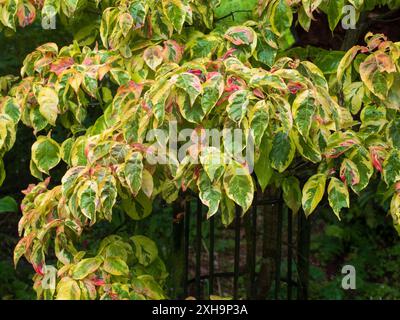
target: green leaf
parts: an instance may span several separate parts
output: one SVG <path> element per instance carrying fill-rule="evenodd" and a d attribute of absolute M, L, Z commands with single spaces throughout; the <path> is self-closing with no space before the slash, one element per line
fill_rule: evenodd
<path fill-rule="evenodd" d="M 381 99 L 385 100 L 388 94 L 392 81 L 390 81 L 391 72 L 395 72 L 396 68 L 391 59 L 388 55 L 378 52 L 367 57 L 360 65 L 359 70 L 360 76 L 363 82 L 368 89 L 374 94 Z"/>
<path fill-rule="evenodd" d="M 41 114 L 38 107 L 34 107 L 30 109 L 29 114 L 29 118 L 35 133 L 36 133 L 44 129 L 45 129 L 48 124 L 48 122 L 45 117 Z"/>
<path fill-rule="evenodd" d="M 400 149 L 400 118 L 395 118 L 395 119 L 391 121 L 387 127 L 386 134 L 388 140 L 391 144 L 393 148 Z"/>
<path fill-rule="evenodd" d="M 61 2 L 61 7 L 64 14 L 68 17 L 72 17 L 75 12 L 77 9 L 80 1 L 78 0 L 67 0 Z"/>
<path fill-rule="evenodd" d="M 98 200 L 98 187 L 97 183 L 91 180 L 87 180 L 78 190 L 77 195 L 79 206 L 84 216 L 91 220 L 95 220 L 95 214 L 97 210 Z"/>
<path fill-rule="evenodd" d="M 276 35 L 280 36 L 291 27 L 293 19 L 293 15 L 291 7 L 288 4 L 286 0 L 277 0 L 272 6 L 270 17 L 271 29 Z"/>
<path fill-rule="evenodd" d="M 249 106 L 248 91 L 246 90 L 238 90 L 231 95 L 229 96 L 228 101 L 227 109 L 228 117 L 232 120 L 238 123 L 240 123 L 242 120 L 247 110 L 248 104 Z"/>
<path fill-rule="evenodd" d="M 248 171 L 248 169 L 244 167 L 237 162 L 233 160 L 230 164 L 227 165 L 223 180 L 224 189 L 228 197 L 232 200 L 237 204 L 243 208 L 244 213 L 248 210 L 252 203 L 254 195 L 254 187 L 252 178 Z"/>
<path fill-rule="evenodd" d="M 199 189 L 199 195 L 200 199 L 204 205 L 206 205 L 209 209 L 207 214 L 207 218 L 212 217 L 218 210 L 219 205 L 221 198 L 221 189 L 219 184 L 213 184 L 205 171 L 201 171 L 197 184 Z"/>
<path fill-rule="evenodd" d="M 147 299 L 152 300 L 160 300 L 167 299 L 159 283 L 156 282 L 152 276 L 148 275 L 141 275 L 136 278 L 132 279 L 132 287 L 135 289 L 131 293 L 130 299 L 136 300 L 137 295 L 142 295 L 144 294 Z"/>
<path fill-rule="evenodd" d="M 325 0 L 324 10 L 328 17 L 329 26 L 331 31 L 334 31 L 342 16 L 342 10 L 344 6 L 344 0 L 327 0 L 326 2 Z"/>
<path fill-rule="evenodd" d="M 43 87 L 40 91 L 38 96 L 39 110 L 40 112 L 43 116 L 51 125 L 55 126 L 58 113 L 58 105 L 59 101 L 57 92 L 53 88 L 47 87 Z"/>
<path fill-rule="evenodd" d="M 74 141 L 74 139 L 73 138 L 69 138 L 65 140 L 64 141 L 61 146 L 60 155 L 64 162 L 65 162 L 70 165 L 71 161 L 71 152 Z"/>
<path fill-rule="evenodd" d="M 287 99 L 277 94 L 272 94 L 269 96 L 273 98 L 272 102 L 275 109 L 276 115 L 278 119 L 281 123 L 282 128 L 288 132 L 292 130 L 293 124 L 293 117 L 291 107 Z"/>
<path fill-rule="evenodd" d="M 217 73 L 209 78 L 203 85 L 203 94 L 201 98 L 201 106 L 203 110 L 206 116 L 214 107 L 223 93 L 224 89 L 224 80 L 221 74 Z"/>
<path fill-rule="evenodd" d="M 364 0 L 348 0 L 357 10 L 361 10 L 363 5 L 364 5 Z"/>
<path fill-rule="evenodd" d="M 399 232 L 400 216 L 400 193 L 396 192 L 395 193 L 392 198 L 390 206 L 390 211 L 393 221 L 393 223 L 397 231 Z"/>
<path fill-rule="evenodd" d="M 85 278 L 86 277 L 90 274 L 94 273 L 99 268 L 103 261 L 100 257 L 97 257 L 93 258 L 89 258 L 81 260 L 79 263 L 74 266 L 72 273 L 72 278 L 76 280 L 80 280 Z"/>
<path fill-rule="evenodd" d="M 334 177 L 332 177 L 328 187 L 328 197 L 329 203 L 335 214 L 338 218 L 340 220 L 341 220 L 340 215 L 340 211 L 344 208 L 349 208 L 349 194 L 348 189 L 344 183 L 338 179 Z"/>
<path fill-rule="evenodd" d="M 21 114 L 20 107 L 16 99 L 16 98 L 11 97 L 7 97 L 3 103 L 4 113 L 11 117 L 16 125 L 16 123 L 18 123 L 21 117 Z"/>
<path fill-rule="evenodd" d="M 361 48 L 361 46 L 354 46 L 349 50 L 347 51 L 341 60 L 338 67 L 337 72 L 337 77 L 339 84 L 343 84 L 343 78 L 347 69 L 350 67 Z"/>
<path fill-rule="evenodd" d="M 57 292 L 56 299 L 59 300 L 79 300 L 81 295 L 81 291 L 77 282 L 69 277 L 66 277 L 61 279 L 57 286 Z"/>
<path fill-rule="evenodd" d="M 142 182 L 141 189 L 146 196 L 150 199 L 153 193 L 154 187 L 153 177 L 151 173 L 148 170 L 144 169 L 142 175 Z"/>
<path fill-rule="evenodd" d="M 336 74 L 338 69 L 339 64 L 345 53 L 346 52 L 340 51 L 329 51 L 321 50 L 321 53 L 319 53 L 314 61 L 313 61 L 318 67 L 325 75 Z"/>
<path fill-rule="evenodd" d="M 298 21 L 301 26 L 304 30 L 308 32 L 310 28 L 311 24 L 311 20 L 312 20 L 310 16 L 308 16 L 304 8 L 304 6 L 301 6 L 298 12 Z"/>
<path fill-rule="evenodd" d="M 40 180 L 43 180 L 43 174 L 37 167 L 33 160 L 31 158 L 30 163 L 30 173 L 36 178 Z"/>
<path fill-rule="evenodd" d="M 354 150 L 351 151 L 348 157 L 357 167 L 358 171 L 360 175 L 360 182 L 352 187 L 353 191 L 357 193 L 361 191 L 366 188 L 374 172 L 373 166 L 370 157 L 368 150 L 363 147 L 359 146 L 355 146 Z"/>
<path fill-rule="evenodd" d="M 262 33 L 260 37 L 258 37 L 257 45 L 256 49 L 253 54 L 256 60 L 261 62 L 268 66 L 268 67 L 272 67 L 275 61 L 277 53 L 276 37 L 274 33 L 268 28 L 263 29 L 265 30 L 261 30 Z"/>
<path fill-rule="evenodd" d="M 343 93 L 345 100 L 346 104 L 349 108 L 352 114 L 357 114 L 360 110 L 361 109 L 364 96 L 365 92 L 363 83 L 361 82 L 354 82 L 343 88 Z"/>
<path fill-rule="evenodd" d="M 385 182 L 390 186 L 394 183 L 400 180 L 400 151 L 397 149 L 392 149 L 385 161 L 384 160 L 383 167 L 383 177 Z"/>
<path fill-rule="evenodd" d="M 313 119 L 314 114 L 316 109 L 315 99 L 313 98 L 311 90 L 305 90 L 298 95 L 295 99 L 292 106 L 292 110 L 294 118 L 295 123 L 300 133 L 305 137 L 307 137 L 309 133 Z"/>
<path fill-rule="evenodd" d="M 260 146 L 262 139 L 267 128 L 269 123 L 269 111 L 271 108 L 271 104 L 264 101 L 266 100 L 261 100 L 256 103 L 249 111 L 249 115 L 250 127 L 252 129 L 254 137 L 256 147 Z"/>
<path fill-rule="evenodd" d="M 143 192 L 139 192 L 135 198 L 129 197 L 126 199 L 122 199 L 122 207 L 124 210 L 128 215 L 130 217 L 134 220 L 141 220 L 145 218 L 151 214 L 152 210 L 152 202 Z"/>
<path fill-rule="evenodd" d="M 84 136 L 79 136 L 75 141 L 72 146 L 71 151 L 71 165 L 74 166 L 83 166 L 87 164 L 87 159 L 85 154 L 85 150 L 87 141 L 87 138 Z"/>
<path fill-rule="evenodd" d="M 4 167 L 4 163 L 2 159 L 0 157 L 0 186 L 2 185 L 6 177 L 6 173 Z"/>
<path fill-rule="evenodd" d="M 183 117 L 183 118 L 192 123 L 199 124 L 200 124 L 203 119 L 205 115 L 205 114 L 202 108 L 198 107 L 197 105 L 195 106 L 191 105 L 190 97 L 188 95 L 187 96 L 183 90 L 178 88 L 177 91 L 178 95 L 176 99 L 176 103 L 179 107 L 180 112 Z"/>
<path fill-rule="evenodd" d="M 209 178 L 212 182 L 217 181 L 221 177 L 224 172 L 225 168 L 225 161 L 224 156 L 218 148 L 212 147 L 208 147 L 201 150 L 200 161 L 203 167 Z"/>
<path fill-rule="evenodd" d="M 254 168 L 257 178 L 259 184 L 263 192 L 269 183 L 272 176 L 273 172 L 270 159 L 270 153 L 272 146 L 272 141 L 269 136 L 265 134 L 262 139 L 260 147 L 260 154 Z"/>
<path fill-rule="evenodd" d="M 189 96 L 191 105 L 192 107 L 196 99 L 202 91 L 202 88 L 200 80 L 198 77 L 190 73 L 185 72 L 178 75 L 174 78 L 175 84 L 177 87 L 183 89 Z"/>
<path fill-rule="evenodd" d="M 143 167 L 143 163 L 142 161 L 143 157 L 141 153 L 137 152 L 133 152 L 129 157 L 125 163 L 124 170 L 124 175 L 129 188 L 133 195 L 136 195 L 139 191 L 141 187 L 142 181 Z"/>
<path fill-rule="evenodd" d="M 116 257 L 107 257 L 104 261 L 103 267 L 104 271 L 105 271 L 110 274 L 116 276 L 123 276 L 123 275 L 127 276 L 129 273 L 129 268 L 125 261 L 123 259 Z"/>
<path fill-rule="evenodd" d="M 276 169 L 280 173 L 284 172 L 290 165 L 295 155 L 296 148 L 292 138 L 290 134 L 283 129 L 279 129 L 275 134 L 272 143 L 272 148 L 269 156 L 271 163 L 272 168 Z"/>
<path fill-rule="evenodd" d="M 243 26 L 233 26 L 235 27 L 230 27 L 226 32 L 224 36 L 226 39 L 232 43 L 237 46 L 242 45 L 252 45 L 252 44 L 257 42 L 257 36 L 253 29 Z"/>
<path fill-rule="evenodd" d="M 322 158 L 321 153 L 318 148 L 311 140 L 309 137 L 303 137 L 297 130 L 293 130 L 291 133 L 294 142 L 299 153 L 306 159 L 314 163 L 318 163 L 320 162 Z"/>
<path fill-rule="evenodd" d="M 174 181 L 170 180 L 166 180 L 168 181 L 163 182 L 161 189 L 162 194 L 162 198 L 168 203 L 170 203 L 174 202 L 177 198 L 179 194 L 179 190 L 175 184 Z"/>
<path fill-rule="evenodd" d="M 181 0 L 162 0 L 162 6 L 164 14 L 168 19 L 171 23 L 176 31 L 179 33 L 181 32 L 186 16 L 186 8 L 184 4 Z"/>
<path fill-rule="evenodd" d="M 117 257 L 123 259 L 125 262 L 128 258 L 128 253 L 121 241 L 114 241 L 107 246 L 105 250 L 105 256 L 106 258 L 111 257 Z"/>
<path fill-rule="evenodd" d="M 158 250 L 156 245 L 155 242 L 148 238 L 144 236 L 140 235 L 136 235 L 129 238 L 133 241 L 135 249 L 135 255 L 138 260 L 139 263 L 145 266 L 147 266 L 153 262 L 158 256 Z"/>
<path fill-rule="evenodd" d="M 9 196 L 6 196 L 0 199 L 0 213 L 17 213 L 18 211 L 18 205 L 14 198 L 13 198 Z"/>
<path fill-rule="evenodd" d="M 1 20 L 4 24 L 6 26 L 14 30 L 14 32 L 16 28 L 15 23 L 15 17 L 17 13 L 18 5 L 18 1 L 16 0 L 10 0 L 6 2 L 3 2 L 4 6 L 2 8 L 2 20 Z"/>
<path fill-rule="evenodd" d="M 292 176 L 285 178 L 282 182 L 283 198 L 287 206 L 291 209 L 293 214 L 297 214 L 301 207 L 302 201 L 302 193 L 300 188 L 300 184 L 299 180 L 295 177 Z"/>
<path fill-rule="evenodd" d="M 55 167 L 59 163 L 61 159 L 60 152 L 60 147 L 57 142 L 52 139 L 48 137 L 43 136 L 39 136 L 36 142 L 32 146 L 32 159 L 36 166 L 38 170 L 44 173 L 49 174 L 49 170 Z"/>
<path fill-rule="evenodd" d="M 377 133 L 381 131 L 383 127 L 387 124 L 386 113 L 386 108 L 382 107 L 378 107 L 370 105 L 366 105 L 363 109 L 360 115 L 360 117 L 362 124 L 360 129 L 365 129 L 371 132 Z"/>
<path fill-rule="evenodd" d="M 316 208 L 322 199 L 325 191 L 326 181 L 326 174 L 316 174 L 311 176 L 306 183 L 303 188 L 302 195 L 302 206 L 306 216 L 308 217 Z"/>
<path fill-rule="evenodd" d="M 235 204 L 227 195 L 223 193 L 221 200 L 220 207 L 221 205 L 221 218 L 222 222 L 225 227 L 231 224 L 233 221 L 235 217 Z"/>
<path fill-rule="evenodd" d="M 141 27 L 144 25 L 146 16 L 147 15 L 148 7 L 146 3 L 141 1 L 135 1 L 131 3 L 130 3 L 128 8 L 129 12 L 133 19 L 134 23 L 134 28 L 136 29 Z"/>
<path fill-rule="evenodd" d="M 251 76 L 249 83 L 251 86 L 255 86 L 259 87 L 260 86 L 269 88 L 268 87 L 280 90 L 287 90 L 287 87 L 285 83 L 282 78 L 269 72 L 263 72 L 259 71 Z"/>

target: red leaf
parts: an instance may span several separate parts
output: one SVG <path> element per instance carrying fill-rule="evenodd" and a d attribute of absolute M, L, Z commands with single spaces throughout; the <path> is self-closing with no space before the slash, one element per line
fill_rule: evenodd
<path fill-rule="evenodd" d="M 50 71 L 56 73 L 57 76 L 61 74 L 62 72 L 70 67 L 75 63 L 73 58 L 71 57 L 64 57 L 52 63 L 51 64 Z"/>
<path fill-rule="evenodd" d="M 44 275 L 43 270 L 43 264 L 41 263 L 37 265 L 33 264 L 33 267 L 36 273 L 42 275 L 42 276 Z"/>
<path fill-rule="evenodd" d="M 222 60 L 224 60 L 233 55 L 233 53 L 238 49 L 232 48 L 228 50 L 227 51 L 224 55 L 223 54 Z"/>
<path fill-rule="evenodd" d="M 296 94 L 297 92 L 303 88 L 302 84 L 298 82 L 289 82 L 287 86 L 289 90 L 292 94 Z"/>
<path fill-rule="evenodd" d="M 373 146 L 375 147 L 370 147 L 370 154 L 373 166 L 377 171 L 381 172 L 383 171 L 383 167 L 382 164 L 384 160 L 384 159 L 380 152 L 381 152 L 385 149 L 383 147 L 377 146 Z"/>
<path fill-rule="evenodd" d="M 106 283 L 105 282 L 103 279 L 99 278 L 94 278 L 92 281 L 92 283 L 96 286 L 102 286 Z"/>
<path fill-rule="evenodd" d="M 191 69 L 187 71 L 189 72 L 188 73 L 194 74 L 195 75 L 199 77 L 202 75 L 202 71 L 198 69 Z"/>
<path fill-rule="evenodd" d="M 253 90 L 253 92 L 255 96 L 260 98 L 263 99 L 265 98 L 265 96 L 263 92 L 258 88 L 257 88 Z"/>
<path fill-rule="evenodd" d="M 21 2 L 18 7 L 17 14 L 19 24 L 21 27 L 25 27 L 33 23 L 36 17 L 36 11 L 34 7 L 31 3 L 27 2 L 21 3 L 23 2 Z"/>

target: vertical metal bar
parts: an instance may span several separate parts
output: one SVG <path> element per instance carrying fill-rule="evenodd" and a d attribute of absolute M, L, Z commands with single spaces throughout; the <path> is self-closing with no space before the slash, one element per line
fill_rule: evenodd
<path fill-rule="evenodd" d="M 257 202 L 256 197 L 253 201 L 252 206 L 251 213 L 245 215 L 243 220 L 245 232 L 246 250 L 246 283 L 247 299 L 255 299 L 254 295 L 255 283 L 254 285 L 255 277 L 256 251 L 256 223 L 255 219 L 257 210 Z"/>
<path fill-rule="evenodd" d="M 184 228 L 184 260 L 185 258 L 184 267 L 184 297 L 186 298 L 188 295 L 188 291 L 189 269 L 189 250 L 190 232 L 189 234 L 190 228 L 190 199 L 186 199 L 185 204 Z"/>
<path fill-rule="evenodd" d="M 201 251 L 202 229 L 202 204 L 199 198 L 197 201 L 197 207 L 196 228 L 196 244 L 195 242 L 196 250 L 196 261 L 195 278 L 196 294 L 196 298 L 199 299 L 201 298 Z"/>
<path fill-rule="evenodd" d="M 287 215 L 287 224 L 288 236 L 287 240 L 288 244 L 287 251 L 287 299 L 290 300 L 292 299 L 292 264 L 293 250 L 292 246 L 293 242 L 293 233 L 292 226 L 293 228 L 292 215 L 292 211 L 287 209 L 286 207 Z"/>
<path fill-rule="evenodd" d="M 234 299 L 238 299 L 238 284 L 240 269 L 239 271 L 240 265 L 240 229 L 241 209 L 238 205 L 235 208 L 235 242 L 234 263 L 234 293 L 233 295 Z"/>
<path fill-rule="evenodd" d="M 297 219 L 297 236 L 296 238 L 297 246 L 296 250 L 297 254 L 297 290 L 296 288 L 297 296 L 297 300 L 300 300 L 301 298 L 302 285 L 301 280 L 301 240 L 302 232 L 301 234 L 302 224 L 302 217 L 301 217 L 304 213 L 299 211 Z"/>
<path fill-rule="evenodd" d="M 209 295 L 213 295 L 214 291 L 213 292 L 214 286 L 214 247 L 215 233 L 214 216 L 209 219 L 209 228 L 210 226 L 209 235 L 209 285 Z"/>
<path fill-rule="evenodd" d="M 298 260 L 298 283 L 297 298 L 300 300 L 308 300 L 308 291 L 309 269 L 309 254 L 310 236 L 310 232 L 311 226 L 310 222 L 303 213 L 299 213 L 298 228 L 298 254 L 297 258 Z"/>
<path fill-rule="evenodd" d="M 184 203 L 183 201 L 176 201 L 173 205 L 173 220 L 174 222 L 172 226 L 172 242 L 171 259 L 169 259 L 169 268 L 173 268 L 170 273 L 170 277 L 172 284 L 170 292 L 171 297 L 176 298 L 181 298 L 184 294 L 183 290 L 184 284 L 184 267 L 185 269 L 184 260 L 184 223 L 182 219 L 183 213 L 185 212 Z M 184 200 L 181 197 L 180 200 Z"/>
<path fill-rule="evenodd" d="M 279 299 L 280 288 L 281 264 L 282 239 L 282 218 L 283 214 L 282 209 L 283 207 L 281 202 L 279 205 L 277 214 L 278 214 L 277 234 L 276 243 L 276 250 L 275 263 L 276 267 L 275 276 L 275 299 Z"/>
<path fill-rule="evenodd" d="M 255 276 L 256 272 L 256 260 L 257 238 L 257 192 L 256 195 L 256 199 L 255 203 L 253 203 L 251 222 L 252 234 L 252 249 L 251 253 L 252 261 L 250 272 L 250 298 L 253 299 L 255 298 L 256 292 Z"/>

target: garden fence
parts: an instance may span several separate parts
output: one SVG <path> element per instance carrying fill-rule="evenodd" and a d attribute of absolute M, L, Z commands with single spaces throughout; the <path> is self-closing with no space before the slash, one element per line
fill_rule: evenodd
<path fill-rule="evenodd" d="M 228 295 L 235 299 L 262 299 L 271 298 L 276 299 L 285 298 L 289 300 L 296 299 L 305 300 L 308 296 L 310 232 L 310 222 L 301 211 L 294 215 L 289 208 L 285 205 L 281 195 L 273 198 L 258 191 L 251 207 L 244 217 L 240 208 L 236 205 L 235 218 L 231 227 L 234 233 L 233 264 L 230 271 L 216 272 L 216 245 L 220 239 L 216 235 L 216 216 L 206 219 L 205 209 L 200 200 L 193 195 L 186 197 L 183 207 L 185 214 L 175 212 L 182 216 L 174 226 L 173 233 L 176 257 L 183 260 L 181 272 L 176 268 L 171 272 L 179 275 L 175 277 L 173 292 L 174 298 L 185 298 L 192 296 L 198 299 L 206 299 L 215 294 L 215 283 L 218 278 L 231 279 L 232 291 Z M 272 274 L 271 285 L 267 295 L 264 289 L 266 273 Z M 202 248 L 204 239 L 208 242 L 208 249 L 206 253 Z M 241 257 L 243 246 L 242 240 L 246 243 L 245 250 L 245 260 Z M 205 266 L 202 258 L 204 254 L 208 255 Z M 206 240 L 203 233 L 205 229 L 208 230 Z"/>

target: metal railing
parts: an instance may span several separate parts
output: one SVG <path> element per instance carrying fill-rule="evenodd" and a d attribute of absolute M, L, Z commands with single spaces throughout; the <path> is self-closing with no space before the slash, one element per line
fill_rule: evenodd
<path fill-rule="evenodd" d="M 216 219 L 220 218 L 214 216 L 207 220 L 205 214 L 206 210 L 200 200 L 193 195 L 186 196 L 183 207 L 184 213 L 173 233 L 176 240 L 176 255 L 184 259 L 180 273 L 180 281 L 175 281 L 174 298 L 185 298 L 192 295 L 197 299 L 208 299 L 211 295 L 215 295 L 215 282 L 219 279 L 231 279 L 232 289 L 229 295 L 234 299 L 308 299 L 310 224 L 302 212 L 294 215 L 284 203 L 280 194 L 276 197 L 271 197 L 258 191 L 251 207 L 243 217 L 241 208 L 237 206 L 235 210 L 235 218 L 230 229 L 234 232 L 233 263 L 230 270 L 216 271 L 216 249 L 219 239 L 217 235 Z M 241 256 L 241 245 L 244 235 L 246 259 Z M 208 250 L 203 252 L 204 241 L 208 243 Z M 206 238 L 202 232 L 205 228 L 208 232 Z M 202 259 L 204 254 L 208 255 L 205 263 Z M 285 285 L 286 295 L 281 285 Z M 266 281 L 268 272 L 270 281 Z M 172 270 L 173 274 L 180 271 Z"/>

